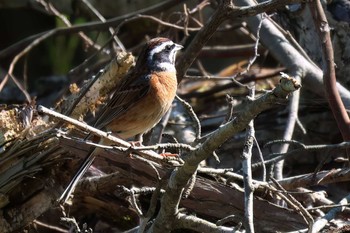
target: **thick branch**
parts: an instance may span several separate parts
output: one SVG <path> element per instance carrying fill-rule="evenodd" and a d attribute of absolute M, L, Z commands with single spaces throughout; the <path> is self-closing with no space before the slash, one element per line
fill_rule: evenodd
<path fill-rule="evenodd" d="M 212 223 L 194 216 L 189 216 L 181 213 L 180 212 L 175 220 L 176 224 L 176 228 L 181 229 L 191 229 L 195 231 L 201 232 L 216 233 L 224 233 L 235 232 L 233 228 L 231 228 L 223 226 L 218 226 Z"/>
<path fill-rule="evenodd" d="M 155 222 L 149 232 L 164 232 L 164 230 L 169 231 L 173 229 L 173 223 L 172 219 L 177 215 L 178 207 L 183 190 L 192 176 L 196 171 L 198 166 L 201 161 L 208 158 L 222 144 L 233 135 L 245 129 L 250 121 L 256 117 L 259 113 L 272 107 L 278 102 L 285 100 L 288 95 L 294 91 L 300 88 L 300 84 L 296 83 L 292 78 L 282 78 L 280 83 L 274 90 L 263 95 L 257 99 L 251 102 L 239 113 L 235 119 L 227 123 L 215 131 L 210 136 L 203 144 L 203 145 L 189 155 L 185 161 L 185 164 L 174 171 L 170 177 L 166 191 L 161 201 L 161 208 Z"/>
<path fill-rule="evenodd" d="M 276 26 L 270 18 L 266 18 L 262 25 L 260 33 L 260 40 L 264 46 L 270 51 L 272 55 L 288 69 L 290 75 L 294 77 L 303 77 L 303 84 L 313 92 L 319 95 L 325 94 L 319 90 L 323 90 L 322 71 L 316 66 L 308 61 L 309 60 L 303 56 Z M 248 17 L 246 21 L 251 32 L 255 33 L 258 28 L 261 17 L 258 16 Z M 345 106 L 350 107 L 350 92 L 338 83 L 337 84 L 338 90 L 344 102 Z M 253 6 L 257 4 L 254 0 L 236 0 L 235 4 L 242 6 Z"/>
<path fill-rule="evenodd" d="M 126 187 L 153 187 L 157 186 L 157 179 L 153 170 L 149 164 L 135 157 L 131 158 L 120 152 L 111 150 L 104 150 L 97 159 L 95 165 L 118 173 L 102 176 L 100 176 L 83 179 L 77 187 L 74 197 L 77 210 L 79 212 L 79 206 L 86 204 L 83 201 L 85 196 L 93 196 L 103 198 L 104 195 L 108 196 L 108 193 L 116 193 L 116 185 L 123 185 Z M 205 178 L 197 176 L 195 185 L 188 198 L 181 201 L 181 206 L 194 213 L 208 220 L 212 219 L 223 218 L 229 215 L 233 215 L 237 216 L 238 220 L 244 215 L 244 196 L 243 191 L 210 179 Z M 290 231 L 305 228 L 305 224 L 301 216 L 294 212 L 270 203 L 262 199 L 254 199 L 254 214 L 255 226 L 259 231 L 272 232 L 276 229 L 283 231 Z M 70 141 L 65 140 L 62 144 L 74 154 L 80 154 L 82 149 L 88 151 L 87 145 L 81 144 L 77 146 L 73 146 Z M 266 193 L 268 184 L 264 182 L 259 182 L 253 179 L 254 188 L 260 193 Z M 162 178 L 169 170 L 164 166 L 158 166 L 153 162 Z M 231 175 L 227 177 L 238 176 L 239 183 L 243 180 L 242 176 L 229 172 L 224 172 L 224 176 Z M 284 219 L 289 219 L 282 227 L 280 223 Z M 114 205 L 115 198 L 109 205 Z M 264 212 L 267 208 L 269 213 Z M 131 170 L 133 175 L 129 176 Z M 176 222 L 173 227 L 177 227 Z"/>
<path fill-rule="evenodd" d="M 333 208 L 324 216 L 315 222 L 312 227 L 312 231 L 310 232 L 315 233 L 320 232 L 326 225 L 328 222 L 335 218 L 335 217 L 339 212 L 343 212 L 345 210 L 345 206 L 349 204 L 350 200 L 350 195 L 348 195 L 342 199 L 339 203 L 341 206 Z"/>
<path fill-rule="evenodd" d="M 38 193 L 32 197 L 26 202 L 16 206 L 6 209 L 6 211 L 2 212 L 0 216 L 0 232 L 17 232 L 17 230 L 23 227 L 31 222 L 35 219 L 39 217 L 43 212 L 43 210 L 46 210 L 50 208 L 59 194 L 57 189 L 53 185 L 51 182 L 51 187 L 47 187 L 45 190 Z"/>
<path fill-rule="evenodd" d="M 252 181 L 252 173 L 251 164 L 252 154 L 252 150 L 254 143 L 255 133 L 254 124 L 254 120 L 251 120 L 248 125 L 246 131 L 246 137 L 242 155 L 243 159 L 242 163 L 244 183 L 245 209 L 245 218 L 244 220 L 246 231 L 251 233 L 255 232 L 254 228 L 253 213 L 253 199 L 254 189 Z M 255 89 L 250 89 L 250 98 L 254 99 L 255 95 Z"/>
<path fill-rule="evenodd" d="M 300 91 L 295 91 L 297 92 L 294 92 L 290 99 L 289 106 L 288 120 L 285 129 L 283 137 L 283 140 L 287 140 L 285 141 L 291 140 L 293 135 L 295 126 L 298 116 L 299 103 L 300 95 Z M 276 162 L 274 174 L 276 179 L 282 179 L 283 177 L 283 170 L 284 160 L 280 160 L 277 164 Z M 287 153 L 287 152 L 289 148 L 289 144 L 285 143 L 281 145 L 276 149 L 277 154 L 278 153 Z M 301 78 L 300 77 L 296 77 L 299 82 L 301 82 Z"/>

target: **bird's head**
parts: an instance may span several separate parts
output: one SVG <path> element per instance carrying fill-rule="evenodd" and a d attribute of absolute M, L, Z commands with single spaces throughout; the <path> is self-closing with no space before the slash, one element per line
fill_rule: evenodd
<path fill-rule="evenodd" d="M 144 59 L 146 59 L 146 63 L 150 70 L 156 71 L 160 71 L 175 72 L 175 59 L 177 51 L 183 48 L 183 46 L 175 43 L 171 40 L 167 38 L 158 37 L 151 40 L 147 42 L 143 51 L 140 55 L 137 63 L 145 62 Z"/>

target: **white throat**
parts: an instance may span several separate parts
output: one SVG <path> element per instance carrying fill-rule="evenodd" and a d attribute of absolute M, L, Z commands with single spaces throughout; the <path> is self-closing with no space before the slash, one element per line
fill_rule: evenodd
<path fill-rule="evenodd" d="M 161 62 L 163 63 L 159 63 L 157 66 L 157 68 L 159 68 L 164 71 L 171 72 L 177 73 L 176 72 L 176 70 L 174 65 L 168 62 Z"/>

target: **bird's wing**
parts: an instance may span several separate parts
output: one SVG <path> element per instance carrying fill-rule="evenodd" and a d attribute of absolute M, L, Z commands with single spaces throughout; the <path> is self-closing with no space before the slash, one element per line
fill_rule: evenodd
<path fill-rule="evenodd" d="M 142 75 L 135 79 L 132 79 L 132 77 L 127 77 L 126 81 L 122 83 L 119 87 L 114 93 L 110 100 L 108 100 L 106 105 L 102 107 L 102 108 L 98 113 L 95 119 L 95 123 L 93 124 L 95 127 L 100 129 L 104 127 L 109 124 L 112 120 L 117 118 L 126 112 L 129 108 L 140 100 L 144 96 L 149 92 L 150 88 L 150 83 L 151 75 Z"/>

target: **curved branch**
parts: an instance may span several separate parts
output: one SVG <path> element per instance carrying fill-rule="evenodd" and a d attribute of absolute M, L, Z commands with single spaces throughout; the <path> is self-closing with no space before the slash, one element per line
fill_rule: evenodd
<path fill-rule="evenodd" d="M 12 54 L 16 53 L 20 51 L 29 44 L 33 41 L 42 36 L 49 33 L 53 33 L 53 35 L 61 35 L 65 34 L 82 32 L 95 31 L 107 29 L 110 27 L 114 27 L 118 25 L 126 19 L 136 16 L 140 14 L 153 14 L 157 12 L 162 9 L 168 9 L 187 0 L 167 0 L 169 1 L 164 1 L 158 4 L 127 14 L 110 19 L 105 22 L 96 21 L 73 26 L 69 28 L 59 28 L 39 33 L 40 34 L 33 35 L 17 43 L 16 43 L 5 49 L 0 51 L 0 59 L 3 59 Z"/>
<path fill-rule="evenodd" d="M 334 58 L 332 42 L 330 36 L 330 27 L 320 1 L 316 0 L 311 3 L 309 3 L 313 17 L 315 26 L 318 33 L 319 37 L 322 47 L 323 69 L 323 77 L 324 87 L 328 102 L 343 138 L 345 142 L 346 141 L 350 140 L 350 119 L 339 94 L 337 87 Z"/>
<path fill-rule="evenodd" d="M 219 6 L 213 14 L 205 26 L 199 31 L 186 49 L 185 53 L 181 57 L 177 65 L 177 73 L 178 81 L 180 82 L 184 76 L 187 70 L 198 56 L 201 50 L 224 20 L 231 18 L 235 19 L 243 17 L 253 16 L 270 10 L 274 10 L 279 7 L 283 6 L 287 4 L 296 3 L 300 3 L 302 0 L 272 0 L 257 4 L 253 4 L 249 6 L 237 7 L 233 5 L 231 0 L 223 0 Z"/>
<path fill-rule="evenodd" d="M 174 221 L 172 221 L 178 213 L 178 206 L 184 189 L 188 182 L 196 171 L 200 162 L 206 159 L 227 140 L 237 133 L 240 132 L 247 127 L 248 123 L 263 111 L 273 107 L 276 103 L 286 99 L 289 94 L 299 89 L 301 85 L 293 79 L 283 77 L 280 83 L 274 90 L 263 95 L 246 105 L 245 109 L 238 113 L 235 119 L 227 123 L 212 133 L 207 139 L 199 148 L 188 155 L 183 166 L 175 169 L 170 178 L 164 195 L 161 200 L 161 208 L 155 221 L 150 230 L 150 232 L 158 232 L 171 231 L 174 227 Z"/>

